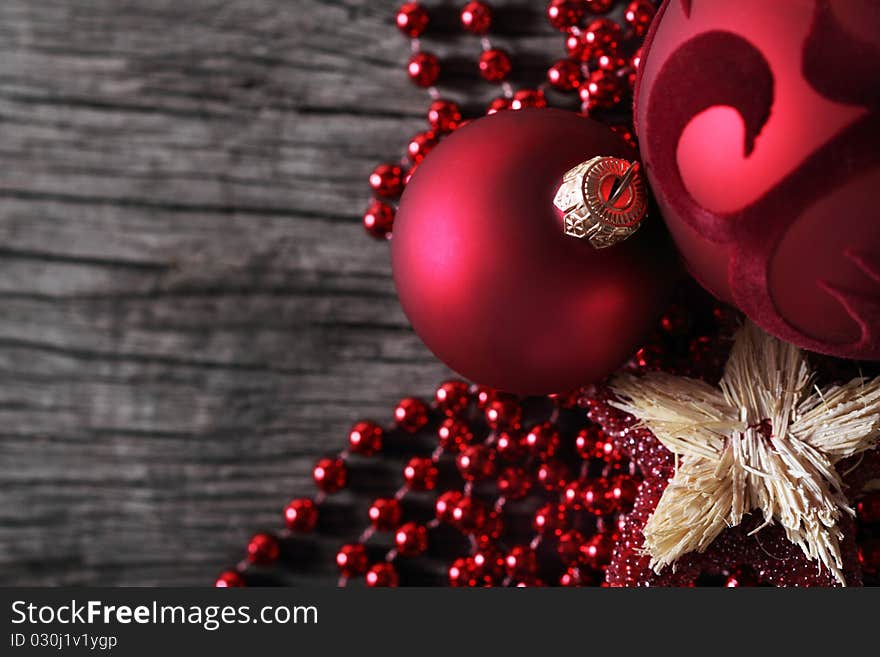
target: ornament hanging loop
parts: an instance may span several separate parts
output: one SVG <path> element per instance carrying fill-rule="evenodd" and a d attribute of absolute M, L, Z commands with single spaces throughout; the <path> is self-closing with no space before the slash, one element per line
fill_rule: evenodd
<path fill-rule="evenodd" d="M 606 248 L 629 237 L 638 229 L 647 211 L 647 194 L 639 163 L 615 157 L 598 156 L 576 166 L 566 172 L 554 198 L 554 205 L 564 216 L 564 231 L 566 235 L 587 240 L 596 249 Z"/>

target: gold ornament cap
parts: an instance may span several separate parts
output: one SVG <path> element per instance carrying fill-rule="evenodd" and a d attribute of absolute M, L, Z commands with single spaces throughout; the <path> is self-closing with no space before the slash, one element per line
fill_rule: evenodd
<path fill-rule="evenodd" d="M 626 239 L 637 230 L 647 211 L 647 191 L 638 163 L 615 157 L 599 156 L 581 163 L 566 172 L 554 198 L 554 206 L 564 214 L 564 233 L 572 237 L 588 240 L 594 248 L 602 249 Z"/>

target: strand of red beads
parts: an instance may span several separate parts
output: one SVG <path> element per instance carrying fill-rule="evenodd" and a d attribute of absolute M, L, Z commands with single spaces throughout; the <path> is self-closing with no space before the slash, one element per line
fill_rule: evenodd
<path fill-rule="evenodd" d="M 463 4 L 460 13 L 460 24 L 466 32 L 480 37 L 481 48 L 476 67 L 477 74 L 488 83 L 501 85 L 501 93 L 488 104 L 485 114 L 548 105 L 547 89 L 551 88 L 562 94 L 578 94 L 582 114 L 611 113 L 624 114 L 626 118 L 611 125 L 627 141 L 634 142 L 628 101 L 631 95 L 640 58 L 640 46 L 657 8 L 651 0 L 632 0 L 622 11 L 623 26 L 606 15 L 618 8 L 616 0 L 550 0 L 545 13 L 550 25 L 563 33 L 566 56 L 553 62 L 547 70 L 546 82 L 536 87 L 514 90 L 509 81 L 513 68 L 510 53 L 494 45 L 489 35 L 495 18 L 490 3 L 475 0 Z M 412 83 L 427 90 L 431 101 L 427 111 L 427 129 L 416 134 L 408 142 L 405 156 L 397 163 L 387 162 L 376 165 L 368 179 L 374 195 L 362 218 L 366 233 L 377 239 L 391 239 L 397 201 L 415 170 L 441 139 L 466 123 L 462 110 L 458 103 L 442 97 L 437 85 L 442 72 L 441 62 L 435 54 L 422 48 L 422 38 L 430 25 L 429 9 L 421 2 L 408 2 L 399 7 L 395 16 L 396 27 L 410 40 L 410 55 L 406 65 L 407 74 Z"/>

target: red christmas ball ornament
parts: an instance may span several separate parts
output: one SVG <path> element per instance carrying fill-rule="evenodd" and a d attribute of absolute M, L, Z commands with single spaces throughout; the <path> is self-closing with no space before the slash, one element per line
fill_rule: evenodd
<path fill-rule="evenodd" d="M 877 228 L 877 190 L 880 182 L 880 16 L 873 2 L 769 2 L 755 0 L 727 3 L 704 0 L 668 0 L 659 9 L 644 45 L 636 88 L 636 126 L 646 170 L 664 218 L 693 275 L 713 294 L 737 307 L 764 330 L 803 348 L 852 359 L 880 359 L 880 232 Z"/>
<path fill-rule="evenodd" d="M 635 160 L 635 152 L 607 127 L 569 112 L 552 109 L 529 110 L 502 112 L 469 123 L 443 140 L 419 168 L 404 192 L 395 222 L 392 254 L 394 277 L 401 302 L 417 333 L 440 359 L 467 378 L 512 392 L 534 394 L 565 391 L 604 378 L 628 359 L 659 316 L 677 272 L 675 254 L 666 242 L 660 221 L 650 219 L 630 238 L 603 250 L 565 234 L 562 213 L 552 204 L 565 172 L 597 155 Z M 616 180 L 604 179 L 604 202 Z"/>

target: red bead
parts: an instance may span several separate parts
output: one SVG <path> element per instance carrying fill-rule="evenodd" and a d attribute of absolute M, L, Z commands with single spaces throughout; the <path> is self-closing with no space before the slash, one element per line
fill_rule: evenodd
<path fill-rule="evenodd" d="M 482 51 L 479 58 L 478 66 L 480 74 L 485 80 L 492 82 L 499 82 L 505 79 L 511 71 L 511 62 L 509 56 L 504 50 L 493 48 Z"/>
<path fill-rule="evenodd" d="M 462 9 L 460 15 L 461 22 L 464 29 L 474 34 L 484 34 L 489 30 L 492 20 L 492 11 L 490 6 L 486 2 L 472 1 L 466 3 Z"/>
<path fill-rule="evenodd" d="M 630 26 L 637 37 L 644 37 L 648 30 L 656 12 L 656 8 L 650 0 L 633 0 L 626 8 L 624 12 L 624 19 Z"/>
<path fill-rule="evenodd" d="M 497 454 L 502 458 L 511 462 L 519 462 L 525 456 L 527 451 L 522 437 L 518 432 L 512 431 L 506 431 L 499 434 L 495 445 Z"/>
<path fill-rule="evenodd" d="M 403 180 L 403 170 L 399 165 L 384 163 L 376 166 L 370 175 L 369 180 L 370 186 L 376 194 L 389 198 L 396 198 L 400 196 L 403 190 L 404 185 Z"/>
<path fill-rule="evenodd" d="M 615 504 L 615 510 L 629 511 L 633 505 L 638 492 L 639 486 L 638 482 L 631 476 L 622 474 L 614 477 L 609 488 L 608 494 Z"/>
<path fill-rule="evenodd" d="M 541 458 L 552 456 L 556 453 L 559 447 L 560 439 L 559 432 L 555 425 L 549 422 L 544 423 L 533 426 L 523 441 L 527 449 L 533 454 Z"/>
<path fill-rule="evenodd" d="M 573 564 L 578 562 L 581 558 L 581 550 L 586 541 L 582 533 L 576 530 L 571 530 L 562 534 L 559 538 L 557 550 L 561 560 L 566 564 Z"/>
<path fill-rule="evenodd" d="M 447 415 L 457 415 L 466 409 L 470 401 L 469 386 L 466 382 L 458 380 L 451 380 L 442 383 L 435 391 L 435 398 L 438 409 Z"/>
<path fill-rule="evenodd" d="M 236 571 L 225 571 L 219 575 L 215 581 L 214 586 L 217 588 L 222 588 L 245 587 L 246 583 L 241 574 Z"/>
<path fill-rule="evenodd" d="M 360 543 L 344 544 L 336 554 L 336 563 L 342 575 L 349 577 L 364 574 L 368 567 L 368 559 L 365 546 Z"/>
<path fill-rule="evenodd" d="M 487 517 L 487 510 L 485 505 L 479 500 L 470 496 L 463 496 L 457 503 L 452 511 L 452 521 L 459 530 L 465 533 L 471 533 L 478 530 L 485 524 Z"/>
<path fill-rule="evenodd" d="M 451 523 L 454 521 L 453 514 L 455 508 L 463 497 L 462 493 L 458 491 L 447 491 L 439 495 L 435 503 L 435 513 L 436 517 L 440 522 Z"/>
<path fill-rule="evenodd" d="M 399 584 L 399 577 L 397 572 L 392 563 L 377 563 L 370 567 L 365 576 L 366 584 L 371 587 L 397 587 Z"/>
<path fill-rule="evenodd" d="M 485 415 L 487 423 L 492 429 L 497 429 L 507 427 L 518 427 L 522 413 L 521 407 L 517 399 L 511 396 L 498 394 L 486 406 L 485 411 Z"/>
<path fill-rule="evenodd" d="M 537 573 L 538 565 L 537 555 L 531 547 L 524 545 L 519 545 L 513 547 L 508 553 L 505 558 L 505 567 L 509 576 L 514 579 L 532 577 Z"/>
<path fill-rule="evenodd" d="M 276 537 L 270 534 L 265 533 L 261 533 L 253 536 L 250 540 L 247 547 L 247 559 L 252 563 L 258 565 L 270 565 L 279 559 L 280 553 L 280 546 Z"/>
<path fill-rule="evenodd" d="M 527 473 L 520 467 L 509 466 L 504 468 L 498 476 L 497 481 L 497 487 L 499 495 L 509 499 L 515 500 L 524 498 L 528 493 L 531 488 L 531 481 Z"/>
<path fill-rule="evenodd" d="M 555 459 L 551 459 L 541 464 L 538 469 L 536 477 L 539 484 L 549 491 L 555 491 L 563 489 L 567 485 L 570 474 L 568 466 L 564 463 Z"/>
<path fill-rule="evenodd" d="M 568 483 L 565 487 L 561 495 L 562 503 L 571 509 L 578 510 L 582 508 L 584 502 L 583 498 L 584 488 L 587 483 L 583 480 L 575 480 Z"/>
<path fill-rule="evenodd" d="M 502 581 L 505 573 L 505 563 L 504 556 L 494 548 L 487 547 L 481 549 L 472 555 L 472 561 L 477 574 L 484 583 L 488 585 Z"/>
<path fill-rule="evenodd" d="M 516 588 L 537 587 L 544 587 L 545 585 L 544 581 L 537 577 L 522 577 L 515 585 Z"/>
<path fill-rule="evenodd" d="M 395 409 L 394 414 L 394 418 L 399 428 L 408 433 L 415 433 L 422 429 L 428 422 L 428 409 L 424 402 L 416 398 L 409 397 L 401 400 Z"/>
<path fill-rule="evenodd" d="M 437 99 L 430 104 L 427 115 L 428 122 L 432 130 L 439 133 L 447 133 L 452 131 L 459 127 L 462 121 L 462 113 L 458 104 L 452 101 L 443 99 Z"/>
<path fill-rule="evenodd" d="M 446 418 L 441 424 L 438 430 L 439 444 L 446 450 L 452 452 L 457 452 L 461 450 L 474 440 L 474 436 L 473 432 L 465 421 L 453 418 Z"/>
<path fill-rule="evenodd" d="M 575 446 L 578 453 L 583 459 L 596 459 L 607 460 L 612 458 L 615 454 L 614 446 L 610 439 L 609 440 L 597 425 L 591 425 L 579 431 L 575 441 Z"/>
<path fill-rule="evenodd" d="M 612 540 L 604 534 L 597 533 L 590 538 L 581 548 L 581 558 L 586 565 L 598 569 L 608 564 L 611 559 L 613 548 Z"/>
<path fill-rule="evenodd" d="M 455 559 L 448 570 L 448 577 L 450 586 L 455 587 L 470 587 L 476 585 L 477 567 L 470 557 Z"/>
<path fill-rule="evenodd" d="M 583 40 L 581 32 L 571 32 L 566 36 L 565 43 L 565 50 L 568 57 L 578 61 L 588 61 L 590 57 L 587 51 L 587 47 Z"/>
<path fill-rule="evenodd" d="M 351 429 L 349 433 L 349 444 L 352 451 L 365 456 L 371 456 L 379 452 L 382 447 L 384 433 L 382 428 L 374 422 L 370 421 L 359 421 Z"/>
<path fill-rule="evenodd" d="M 313 531 L 317 523 L 318 517 L 318 511 L 317 507 L 311 499 L 303 498 L 291 500 L 285 508 L 284 513 L 285 522 L 290 531 L 306 533 Z"/>
<path fill-rule="evenodd" d="M 605 70 L 615 72 L 625 67 L 627 62 L 623 58 L 613 54 L 603 54 L 597 58 L 596 62 L 599 68 Z"/>
<path fill-rule="evenodd" d="M 478 409 L 484 411 L 489 403 L 495 399 L 499 392 L 486 386 L 478 385 L 473 385 L 471 389 L 471 393 L 474 397 L 476 401 Z"/>
<path fill-rule="evenodd" d="M 463 479 L 470 481 L 478 481 L 491 477 L 495 472 L 495 454 L 492 449 L 484 445 L 472 445 L 464 448 L 457 458 L 456 463 L 459 472 Z"/>
<path fill-rule="evenodd" d="M 409 37 L 415 38 L 423 34 L 429 22 L 429 18 L 427 10 L 418 2 L 408 2 L 399 7 L 396 17 L 396 24 L 399 30 Z"/>
<path fill-rule="evenodd" d="M 591 574 L 587 572 L 583 569 L 576 566 L 571 566 L 560 578 L 560 586 L 567 587 L 576 587 L 591 586 L 595 585 L 595 581 Z"/>
<path fill-rule="evenodd" d="M 431 131 L 424 131 L 413 136 L 408 145 L 407 152 L 410 159 L 414 164 L 420 164 L 430 152 L 439 142 L 435 133 Z"/>
<path fill-rule="evenodd" d="M 511 98 L 503 97 L 497 97 L 492 100 L 487 108 L 486 114 L 491 115 L 500 111 L 509 110 L 511 103 Z"/>
<path fill-rule="evenodd" d="M 594 14 L 603 14 L 608 12 L 613 6 L 616 0 L 584 0 L 589 11 Z"/>
<path fill-rule="evenodd" d="M 546 98 L 543 91 L 539 89 L 521 89 L 514 94 L 510 107 L 511 110 L 520 110 L 526 108 L 542 108 L 547 106 Z"/>
<path fill-rule="evenodd" d="M 577 89 L 583 81 L 583 77 L 580 64 L 574 60 L 568 59 L 559 59 L 548 69 L 547 78 L 551 86 L 562 91 L 571 91 Z"/>
<path fill-rule="evenodd" d="M 407 72 L 410 79 L 413 83 L 420 87 L 428 87 L 433 85 L 438 79 L 440 72 L 440 67 L 438 58 L 432 53 L 422 51 L 414 54 L 410 59 L 407 66 Z"/>
<path fill-rule="evenodd" d="M 402 517 L 402 509 L 399 500 L 395 498 L 377 498 L 373 502 L 368 511 L 368 515 L 374 528 L 379 531 L 391 531 L 399 525 Z"/>
<path fill-rule="evenodd" d="M 599 109 L 608 109 L 620 103 L 623 97 L 623 89 L 621 81 L 614 72 L 598 69 L 591 73 L 588 79 L 580 88 L 579 95 L 582 102 L 588 110 Z"/>
<path fill-rule="evenodd" d="M 343 460 L 338 458 L 323 458 L 318 461 L 313 470 L 313 476 L 315 483 L 320 490 L 326 493 L 331 494 L 339 491 L 344 488 L 347 482 L 347 469 Z"/>
<path fill-rule="evenodd" d="M 858 501 L 856 509 L 859 520 L 865 523 L 876 523 L 880 522 L 880 491 L 874 491 L 866 494 L 863 498 Z"/>
<path fill-rule="evenodd" d="M 572 27 L 578 26 L 582 20 L 585 14 L 585 8 L 583 0 L 550 0 L 546 9 L 546 13 L 548 20 L 553 27 L 562 31 L 566 31 Z"/>
<path fill-rule="evenodd" d="M 436 486 L 438 474 L 438 470 L 431 458 L 425 457 L 413 457 L 408 462 L 403 471 L 404 478 L 408 487 L 414 490 L 422 491 L 431 490 Z"/>
<path fill-rule="evenodd" d="M 399 527 L 394 536 L 396 549 L 402 556 L 411 557 L 417 556 L 423 553 L 427 549 L 428 543 L 427 529 L 422 525 L 413 522 L 409 522 Z"/>
<path fill-rule="evenodd" d="M 532 526 L 537 533 L 544 534 L 552 534 L 559 535 L 567 529 L 569 524 L 568 519 L 568 515 L 565 507 L 554 503 L 549 503 L 539 508 L 532 517 Z"/>
<path fill-rule="evenodd" d="M 478 546 L 482 549 L 490 547 L 497 541 L 504 529 L 503 521 L 500 512 L 493 511 L 488 513 L 484 522 L 473 534 Z"/>
<path fill-rule="evenodd" d="M 589 54 L 589 59 L 593 59 L 605 55 L 613 54 L 617 51 L 622 34 L 622 28 L 615 22 L 606 18 L 600 18 L 591 22 L 586 28 L 582 34 L 582 40 Z"/>
<path fill-rule="evenodd" d="M 373 237 L 377 239 L 388 239 L 391 235 L 395 213 L 393 208 L 386 203 L 377 200 L 373 200 L 368 207 L 363 216 L 363 225 L 366 231 Z"/>
<path fill-rule="evenodd" d="M 615 508 L 616 502 L 611 493 L 611 489 L 607 480 L 603 478 L 599 478 L 588 481 L 583 488 L 583 498 L 585 508 L 591 513 L 598 515 L 606 515 L 612 512 Z"/>

